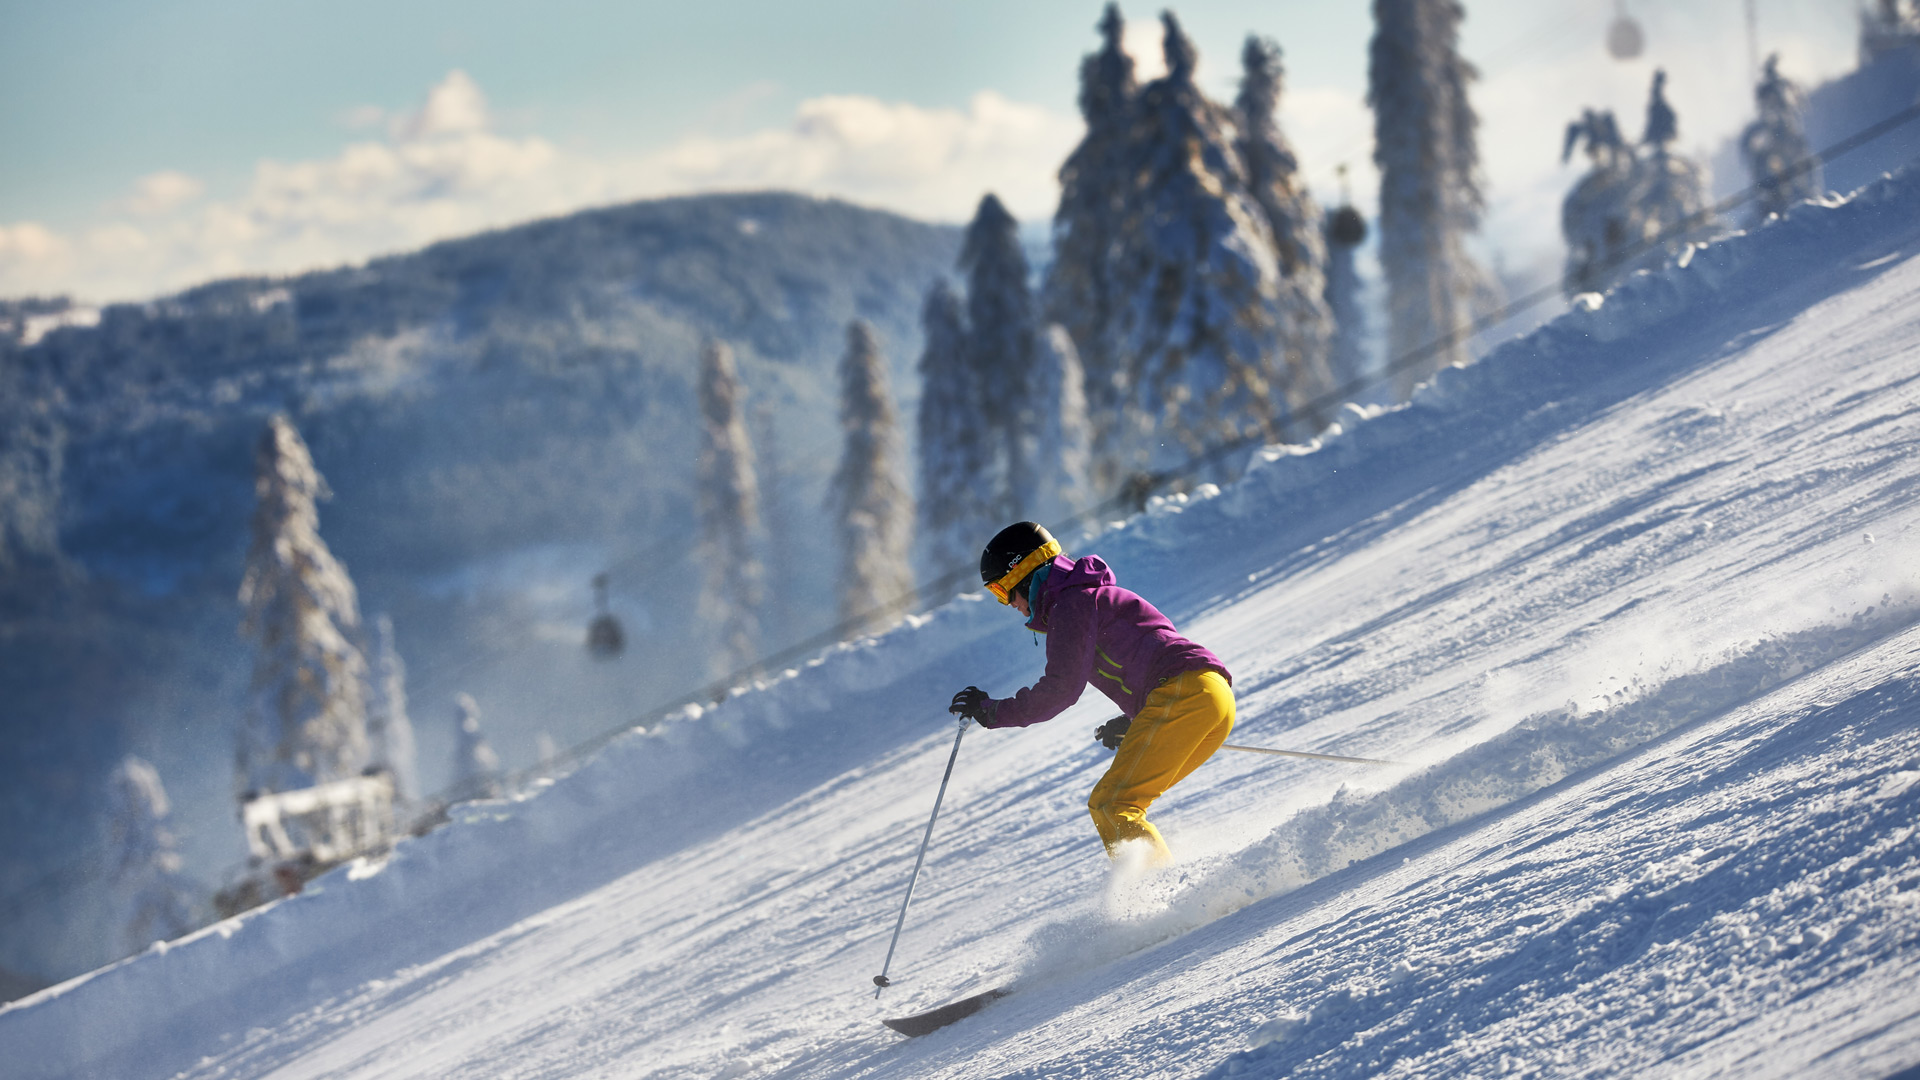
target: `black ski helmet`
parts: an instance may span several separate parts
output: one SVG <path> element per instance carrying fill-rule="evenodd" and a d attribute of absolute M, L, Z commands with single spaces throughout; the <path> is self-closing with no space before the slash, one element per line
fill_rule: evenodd
<path fill-rule="evenodd" d="M 992 586 L 1011 571 L 1020 561 L 1051 544 L 1058 550 L 1056 539 L 1042 526 L 1032 521 L 1022 521 L 1004 528 L 989 541 L 982 554 L 980 567 L 983 584 Z M 1023 587 L 1031 574 L 1031 570 L 1021 580 L 1008 586 L 1006 591 L 1010 594 Z"/>

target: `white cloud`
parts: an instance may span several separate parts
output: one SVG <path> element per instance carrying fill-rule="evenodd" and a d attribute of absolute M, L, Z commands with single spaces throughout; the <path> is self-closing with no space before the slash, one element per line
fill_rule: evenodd
<path fill-rule="evenodd" d="M 0 260 L 48 261 L 63 257 L 70 246 L 63 237 L 36 223 L 26 222 L 14 225 L 0 225 Z"/>
<path fill-rule="evenodd" d="M 204 191 L 204 184 L 196 178 L 177 171 L 166 170 L 147 175 L 136 181 L 133 193 L 119 204 L 119 208 L 138 216 L 152 216 L 172 211 L 198 198 Z"/>
<path fill-rule="evenodd" d="M 394 117 L 367 106 L 342 116 L 351 127 L 386 126 L 384 139 L 351 141 L 330 157 L 299 161 L 261 160 L 244 192 L 205 199 L 200 182 L 179 172 L 154 173 L 97 223 L 63 234 L 31 221 L 0 226 L 0 295 L 73 293 L 92 300 L 140 298 L 228 275 L 288 273 L 356 261 L 490 228 L 628 199 L 709 190 L 783 189 L 837 197 L 935 220 L 965 220 L 985 191 L 995 191 L 1019 217 L 1050 217 L 1057 199 L 1056 169 L 1080 134 L 1079 119 L 982 91 L 964 109 L 932 108 L 847 94 L 802 101 L 789 125 L 727 138 L 693 136 L 642 156 L 619 159 L 565 152 L 538 136 L 513 137 L 495 131 L 486 99 L 472 78 L 456 70 L 431 89 L 419 110 Z"/>
<path fill-rule="evenodd" d="M 430 90 L 426 103 L 418 112 L 402 119 L 394 133 L 397 138 L 411 140 L 447 135 L 460 135 L 486 131 L 490 123 L 485 99 L 478 86 L 464 71 L 456 69 Z"/>
<path fill-rule="evenodd" d="M 262 160 L 239 190 L 209 191 L 186 172 L 153 171 L 95 220 L 62 229 L 31 220 L 0 222 L 0 295 L 74 293 L 86 299 L 145 297 L 227 274 L 288 272 L 350 262 L 492 227 L 629 199 L 707 190 L 786 189 L 835 196 L 928 219 L 964 221 L 984 191 L 995 191 L 1023 221 L 1045 220 L 1058 198 L 1055 173 L 1081 132 L 1078 116 L 981 92 L 960 108 L 935 108 L 850 94 L 803 101 L 786 123 L 737 133 L 778 88 L 767 82 L 748 83 L 687 118 L 701 134 L 626 157 L 561 148 L 535 134 L 504 132 L 479 85 L 456 70 L 430 89 L 414 111 L 363 105 L 333 116 L 338 148 L 305 160 Z M 1487 74 L 1473 89 L 1490 203 L 1484 237 L 1517 264 L 1559 260 L 1558 203 L 1580 170 L 1558 161 L 1560 132 L 1582 105 L 1614 108 L 1630 136 L 1638 133 L 1653 65 L 1666 64 L 1685 152 L 1712 151 L 1752 112 L 1744 33 L 1737 8 L 1692 5 L 1636 6 L 1649 40 L 1646 56 L 1626 65 L 1608 59 L 1601 42 L 1612 5 L 1600 4 L 1540 25 L 1508 15 L 1485 53 L 1471 56 Z M 1281 117 L 1318 199 L 1337 200 L 1336 164 L 1347 163 L 1355 202 L 1371 210 L 1378 179 L 1371 162 L 1372 119 L 1358 85 L 1341 89 L 1295 85 L 1283 94 Z M 1854 37 L 1849 11 L 1775 6 L 1762 13 L 1762 52 L 1781 51 L 1783 69 L 1809 87 L 1852 67 Z M 1163 73 L 1160 21 L 1148 18 L 1126 23 L 1123 39 L 1143 82 Z M 1230 95 L 1232 79 L 1225 76 L 1210 92 Z"/>
<path fill-rule="evenodd" d="M 623 168 L 627 187 L 639 191 L 781 189 L 836 196 L 937 220 L 966 220 L 986 191 L 994 191 L 1017 217 L 1050 218 L 1058 197 L 1056 170 L 1081 134 L 1078 119 L 983 91 L 975 95 L 966 110 L 935 109 L 859 96 L 822 97 L 802 102 L 791 126 L 730 139 L 693 138 Z"/>

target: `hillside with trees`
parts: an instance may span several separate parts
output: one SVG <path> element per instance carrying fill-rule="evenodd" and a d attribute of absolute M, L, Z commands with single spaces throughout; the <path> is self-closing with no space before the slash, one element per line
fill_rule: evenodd
<path fill-rule="evenodd" d="M 1328 444 L 1473 360 L 1505 321 L 1563 293 L 1584 313 L 1613 302 L 1593 295 L 1688 259 L 1697 244 L 1786 217 L 1807 197 L 1912 150 L 1912 127 L 1820 172 L 1804 156 L 1910 109 L 1920 71 L 1920 21 L 1890 0 L 1862 15 L 1862 70 L 1805 92 L 1774 59 L 1755 69 L 1754 116 L 1719 169 L 1685 142 L 1663 68 L 1653 69 L 1638 140 L 1622 134 L 1639 102 L 1567 103 L 1539 144 L 1567 164 L 1565 278 L 1502 305 L 1503 253 L 1476 236 L 1490 208 L 1461 0 L 1374 0 L 1365 66 L 1378 204 L 1355 206 L 1343 163 L 1336 204 L 1285 131 L 1283 44 L 1250 27 L 1230 79 L 1201 78 L 1200 51 L 1173 10 L 1158 14 L 1163 71 L 1138 70 L 1120 7 L 1106 3 L 1077 73 L 1083 136 L 1060 164 L 1057 211 L 1025 232 L 998 193 L 982 192 L 965 227 L 927 224 L 830 200 L 780 193 L 691 196 L 594 209 L 302 276 L 237 278 L 102 311 L 59 297 L 0 300 L 0 699 L 0 769 L 14 814 L 0 841 L 0 972 L 70 973 L 123 955 L 125 925 L 177 924 L 168 896 L 194 894 L 230 914 L 395 838 L 460 821 L 459 800 L 525 796 L 630 730 L 699 717 L 796 673 L 841 637 L 876 637 L 973 580 L 981 540 L 1012 519 L 1039 519 L 1069 542 L 1137 512 L 1206 499 L 1265 461 Z M 388 832 L 358 848 L 328 814 L 351 801 Z M 103 888 L 105 799 L 115 807 L 122 896 Z M 1723 215 L 1714 198 L 1729 176 L 1752 176 L 1760 196 Z M 1672 86 L 1692 92 L 1701 74 L 1675 63 Z M 250 852 L 246 880 L 214 878 Z M 1360 490 L 1328 484 L 1328 506 Z"/>
<path fill-rule="evenodd" d="M 441 703 L 465 692 L 485 711 L 492 749 L 509 768 L 532 764 L 539 744 L 571 746 L 705 682 L 720 637 L 734 650 L 745 627 L 689 634 L 704 586 L 696 469 L 709 423 L 699 407 L 702 344 L 725 343 L 736 379 L 727 446 L 742 452 L 740 416 L 759 415 L 779 448 L 784 520 L 778 575 L 766 580 L 760 623 L 804 637 L 838 620 L 827 487 L 838 453 L 839 369 L 851 320 L 867 320 L 906 414 L 918 405 L 921 296 L 957 257 L 959 230 L 787 193 L 675 198 L 583 212 L 297 278 L 229 279 L 160 299 L 87 313 L 64 301 L 10 302 L 0 315 L 0 538 L 0 692 L 18 714 L 0 733 L 0 761 L 18 813 L 0 848 L 0 883 L 28 954 L 0 958 L 18 971 L 73 971 L 117 956 L 117 935 L 83 943 L 63 929 L 99 860 L 93 811 L 117 762 L 135 752 L 165 775 L 187 868 L 205 877 L 246 854 L 233 815 L 233 763 L 259 637 L 239 634 L 258 441 L 271 416 L 285 415 L 333 496 L 317 508 L 325 546 L 349 575 L 360 605 L 333 643 L 357 658 L 356 686 L 380 648 L 406 671 L 371 703 L 386 736 L 395 699 Z M 408 794 L 428 796 L 450 784 L 462 732 L 437 705 L 404 734 Z M 627 640 L 619 658 L 600 663 L 584 647 L 598 573 Z"/>

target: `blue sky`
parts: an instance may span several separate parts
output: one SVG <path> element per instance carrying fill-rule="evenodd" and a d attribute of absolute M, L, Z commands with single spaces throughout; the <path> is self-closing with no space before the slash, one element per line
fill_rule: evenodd
<path fill-rule="evenodd" d="M 1031 221 L 1052 212 L 1052 173 L 1079 132 L 1074 100 L 1078 58 L 1096 44 L 1097 2 L 824 3 L 483 3 L 68 0 L 64 3 L 0 1 L 0 218 L 0 295 L 68 293 L 90 300 L 142 298 L 230 273 L 285 273 L 365 258 L 484 228 L 629 198 L 704 190 L 777 186 L 834 195 L 932 220 L 961 220 L 986 189 Z M 1629 64 L 1610 60 L 1599 44 L 1618 0 L 1469 1 L 1463 50 L 1486 74 L 1476 91 L 1492 198 L 1487 241 L 1521 262 L 1554 258 L 1553 211 L 1572 174 L 1557 163 L 1557 130 L 1585 104 L 1615 107 L 1635 132 L 1652 66 L 1666 65 L 1686 144 L 1707 150 L 1744 122 L 1749 106 L 1742 0 L 1629 1 L 1648 33 L 1648 55 Z M 1201 81 L 1222 99 L 1233 93 L 1239 44 L 1249 30 L 1275 37 L 1285 49 L 1290 83 L 1282 114 L 1317 192 L 1335 195 L 1334 165 L 1350 162 L 1356 198 L 1371 197 L 1370 118 L 1363 107 L 1369 4 L 1212 0 L 1175 9 L 1202 52 Z M 1789 75 L 1816 82 L 1853 63 L 1854 7 L 1831 0 L 1756 0 L 1763 50 L 1780 49 Z M 1156 8 L 1128 6 L 1129 41 L 1150 65 L 1157 50 Z"/>

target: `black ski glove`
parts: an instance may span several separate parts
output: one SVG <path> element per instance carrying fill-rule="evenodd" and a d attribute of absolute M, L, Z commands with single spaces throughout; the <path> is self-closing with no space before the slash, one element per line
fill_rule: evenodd
<path fill-rule="evenodd" d="M 986 692 L 974 686 L 969 686 L 954 695 L 949 708 L 950 713 L 969 718 L 986 727 L 987 705 L 989 698 Z"/>
<path fill-rule="evenodd" d="M 1099 726 L 1096 730 L 1094 738 L 1109 750 L 1117 750 L 1130 727 L 1131 721 L 1126 715 L 1119 715 Z"/>

